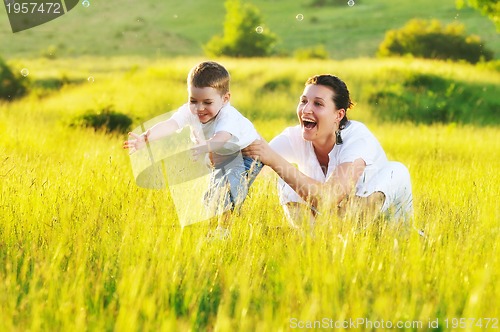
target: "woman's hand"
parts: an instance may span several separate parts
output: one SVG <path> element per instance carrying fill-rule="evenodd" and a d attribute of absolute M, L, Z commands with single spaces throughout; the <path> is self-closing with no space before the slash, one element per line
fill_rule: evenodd
<path fill-rule="evenodd" d="M 129 154 L 131 154 L 138 150 L 143 148 L 147 143 L 149 140 L 150 132 L 148 129 L 146 132 L 139 135 L 132 132 L 129 132 L 129 136 L 134 138 L 128 140 L 123 143 L 123 148 L 125 149 L 129 149 Z"/>
<path fill-rule="evenodd" d="M 266 165 L 270 165 L 272 162 L 275 153 L 264 139 L 261 138 L 256 140 L 247 147 L 242 150 L 243 156 L 248 156 L 252 158 L 261 162 Z"/>

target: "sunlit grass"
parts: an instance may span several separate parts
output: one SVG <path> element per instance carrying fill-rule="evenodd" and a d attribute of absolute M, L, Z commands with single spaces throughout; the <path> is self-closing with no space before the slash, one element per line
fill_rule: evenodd
<path fill-rule="evenodd" d="M 314 234 L 297 232 L 287 227 L 277 199 L 273 174 L 266 170 L 259 176 L 240 214 L 234 217 L 231 239 L 221 242 L 207 242 L 206 237 L 209 225 L 201 223 L 181 229 L 176 218 L 174 206 L 167 190 L 157 191 L 142 189 L 135 185 L 127 153 L 121 149 L 122 136 L 69 127 L 68 120 L 86 109 L 98 107 L 99 103 L 113 103 L 119 110 L 146 120 L 185 101 L 184 74 L 195 61 L 191 59 L 168 64 L 140 64 L 133 74 L 128 66 L 95 75 L 95 82 L 70 85 L 39 98 L 31 97 L 0 106 L 0 286 L 0 330 L 240 330 L 288 330 L 292 318 L 304 321 L 330 319 L 413 320 L 427 324 L 429 319 L 460 317 L 499 317 L 500 239 L 498 192 L 500 184 L 500 133 L 498 127 L 477 127 L 470 125 L 424 125 L 380 123 L 370 117 L 361 101 L 353 111 L 352 118 L 367 119 L 370 128 L 380 140 L 390 159 L 399 160 L 409 167 L 412 178 L 416 216 L 406 230 L 386 224 L 358 228 L 353 220 L 341 222 L 334 216 L 322 216 Z M 339 71 L 357 86 L 361 86 L 362 76 L 374 74 L 367 69 L 356 75 L 356 63 L 315 63 L 303 68 L 294 63 L 253 62 L 227 60 L 233 78 L 235 103 L 271 106 L 254 114 L 270 113 L 269 120 L 254 118 L 257 128 L 267 140 L 294 122 L 295 97 L 301 92 L 301 82 L 309 75 L 319 71 Z M 267 66 L 274 69 L 277 76 L 296 75 L 299 90 L 282 92 L 294 98 L 289 104 L 281 94 L 276 105 L 268 95 L 262 102 L 254 92 L 274 76 Z M 76 77 L 88 75 L 76 63 L 64 70 Z M 425 237 L 418 235 L 417 229 L 424 229 Z M 292 113 L 282 118 L 275 113 Z"/>

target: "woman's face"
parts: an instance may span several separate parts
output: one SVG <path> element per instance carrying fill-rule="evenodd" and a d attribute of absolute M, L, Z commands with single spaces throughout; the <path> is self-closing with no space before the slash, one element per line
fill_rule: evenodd
<path fill-rule="evenodd" d="M 306 86 L 297 106 L 297 113 L 302 130 L 302 135 L 305 140 L 324 144 L 330 142 L 335 142 L 335 131 L 338 129 L 339 123 L 345 113 L 344 109 L 338 110 L 333 101 L 333 90 L 329 87 L 321 85 L 316 85 L 312 84 Z"/>

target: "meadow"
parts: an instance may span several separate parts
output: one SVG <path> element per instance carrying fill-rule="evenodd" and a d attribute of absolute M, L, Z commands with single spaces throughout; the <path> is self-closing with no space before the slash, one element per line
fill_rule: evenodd
<path fill-rule="evenodd" d="M 435 75 L 473 86 L 484 86 L 484 100 L 494 100 L 499 93 L 500 73 L 485 67 L 410 59 L 323 61 L 300 62 L 288 59 L 220 59 L 232 73 L 232 103 L 253 121 L 264 138 L 270 139 L 295 121 L 295 106 L 306 78 L 319 72 L 333 72 L 347 81 L 356 104 L 349 117 L 366 123 L 383 144 L 389 158 L 407 164 L 412 177 L 415 217 L 407 227 L 386 223 L 360 228 L 353 219 L 340 220 L 335 216 L 322 216 L 313 234 L 296 231 L 286 226 L 276 194 L 274 174 L 266 170 L 258 177 L 240 214 L 234 217 L 230 240 L 211 243 L 205 238 L 210 226 L 204 222 L 180 229 L 168 190 L 145 190 L 135 185 L 127 152 L 120 147 L 126 135 L 70 126 L 74 118 L 89 110 L 97 111 L 109 106 L 134 118 L 134 125 L 174 109 L 186 100 L 185 74 L 200 58 L 150 60 L 142 57 L 104 58 L 92 57 L 54 60 L 20 58 L 9 62 L 15 69 L 29 68 L 30 94 L 16 101 L 0 103 L 0 323 L 0 331 L 74 330 L 163 331 L 204 330 L 239 331 L 285 331 L 320 323 L 323 329 L 356 320 L 358 330 L 382 330 L 402 324 L 401 330 L 488 330 L 500 324 L 500 246 L 500 206 L 498 202 L 500 182 L 500 130 L 497 123 L 454 122 L 433 124 L 381 121 L 376 115 L 378 105 L 369 102 L 370 89 L 397 84 L 408 74 Z"/>

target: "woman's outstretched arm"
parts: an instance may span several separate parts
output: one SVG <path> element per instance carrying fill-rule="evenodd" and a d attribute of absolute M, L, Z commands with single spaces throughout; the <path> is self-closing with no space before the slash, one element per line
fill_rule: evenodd
<path fill-rule="evenodd" d="M 305 175 L 275 151 L 263 140 L 257 140 L 248 147 L 243 150 L 244 154 L 259 160 L 271 168 L 291 187 L 295 190 L 300 197 L 314 206 L 323 205 L 332 205 L 336 206 L 349 194 L 354 190 L 356 183 L 366 167 L 365 162 L 361 159 L 341 164 L 335 169 L 325 183 L 317 181 Z"/>

